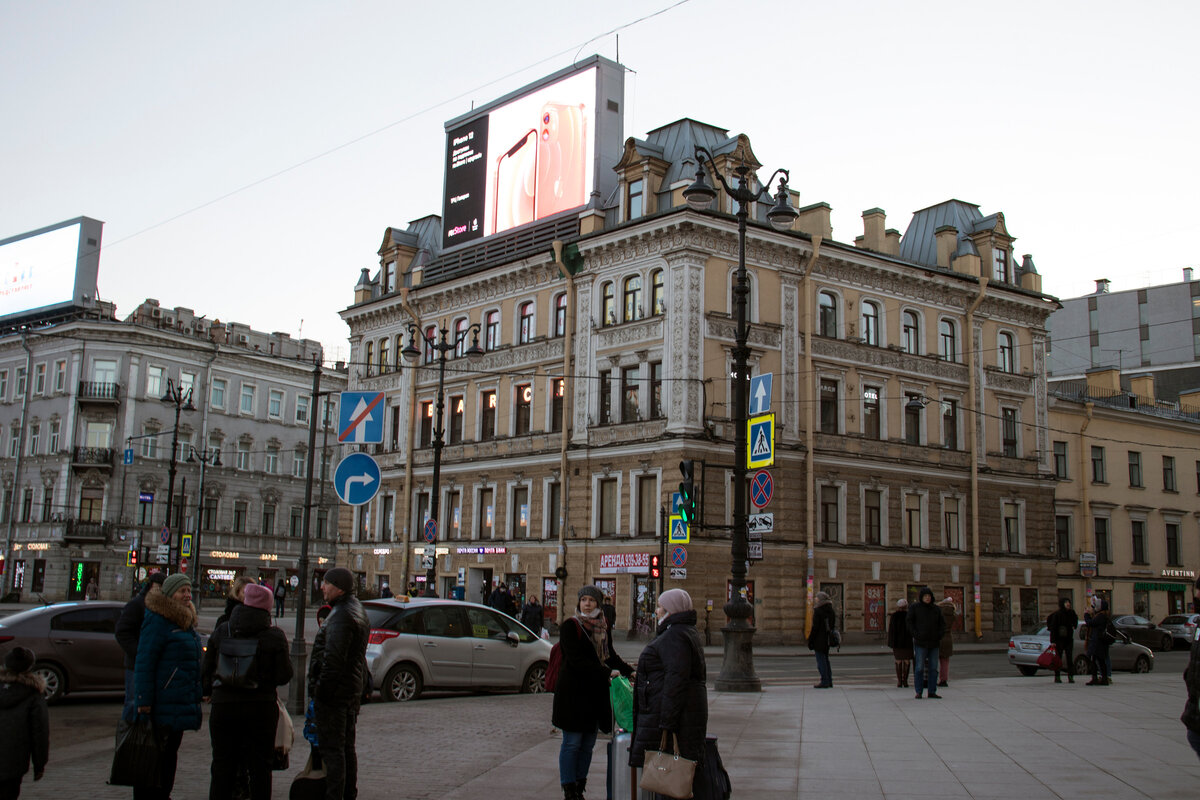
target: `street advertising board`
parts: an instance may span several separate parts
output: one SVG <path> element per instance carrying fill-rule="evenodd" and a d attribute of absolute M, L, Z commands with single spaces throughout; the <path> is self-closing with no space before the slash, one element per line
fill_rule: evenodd
<path fill-rule="evenodd" d="M 97 292 L 97 279 L 103 222 L 85 217 L 80 217 L 38 229 L 0 239 L 0 319 L 28 317 L 69 308 L 94 305 Z"/>

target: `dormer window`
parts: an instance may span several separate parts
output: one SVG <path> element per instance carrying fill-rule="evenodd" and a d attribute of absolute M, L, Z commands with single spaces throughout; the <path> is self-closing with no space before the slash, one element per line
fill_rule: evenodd
<path fill-rule="evenodd" d="M 999 248 L 993 248 L 993 278 L 1004 283 L 1013 283 L 1008 254 L 1006 250 Z"/>
<path fill-rule="evenodd" d="M 645 213 L 644 208 L 644 181 L 640 179 L 629 181 L 628 186 L 627 204 L 628 212 L 628 220 L 633 220 L 641 217 Z"/>

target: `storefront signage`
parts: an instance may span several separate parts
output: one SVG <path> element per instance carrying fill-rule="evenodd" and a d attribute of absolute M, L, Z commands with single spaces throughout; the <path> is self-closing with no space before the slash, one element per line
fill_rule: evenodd
<path fill-rule="evenodd" d="M 501 546 L 499 547 L 460 547 L 456 548 L 456 554 L 480 554 L 484 555 L 497 554 L 504 554 L 507 552 L 506 547 Z"/>
<path fill-rule="evenodd" d="M 1098 563 L 1096 553 L 1080 553 L 1079 559 L 1080 573 L 1082 577 L 1096 577 L 1098 570 Z"/>
<path fill-rule="evenodd" d="M 25 549 L 32 551 L 44 551 L 49 549 L 49 544 L 44 542 L 35 542 L 33 543 L 29 543 L 25 545 Z"/>
<path fill-rule="evenodd" d="M 1135 591 L 1155 591 L 1178 592 L 1186 592 L 1189 588 L 1183 584 L 1151 582 L 1135 582 L 1133 587 Z"/>
<path fill-rule="evenodd" d="M 240 553 L 235 551 L 221 551 L 215 550 L 210 552 L 210 557 L 225 559 L 235 559 L 240 558 Z"/>
<path fill-rule="evenodd" d="M 599 573 L 604 574 L 623 574 L 627 573 L 648 574 L 650 565 L 650 553 L 617 553 L 615 554 L 601 554 L 600 558 Z"/>
<path fill-rule="evenodd" d="M 1162 569 L 1160 577 L 1169 578 L 1180 578 L 1195 579 L 1196 575 L 1195 571 L 1184 569 Z"/>
<path fill-rule="evenodd" d="M 389 555 L 391 552 L 391 548 L 374 548 L 373 553 L 375 555 Z"/>
<path fill-rule="evenodd" d="M 206 573 L 209 579 L 215 581 L 232 581 L 236 576 L 236 572 L 233 570 L 219 569 L 207 569 Z"/>
<path fill-rule="evenodd" d="M 278 554 L 260 554 L 260 559 L 264 561 L 278 561 Z"/>
<path fill-rule="evenodd" d="M 323 565 L 329 562 L 330 560 L 329 558 L 325 557 L 319 557 L 317 560 L 318 565 Z"/>

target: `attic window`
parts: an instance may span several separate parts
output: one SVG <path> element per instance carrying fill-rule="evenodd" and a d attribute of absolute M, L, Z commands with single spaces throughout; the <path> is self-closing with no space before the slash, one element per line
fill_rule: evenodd
<path fill-rule="evenodd" d="M 633 220 L 641 217 L 644 213 L 644 181 L 640 179 L 629 181 L 628 188 L 628 220 Z"/>
<path fill-rule="evenodd" d="M 1006 283 L 1012 283 L 1012 277 L 1010 268 L 1010 264 L 1007 251 L 1001 248 L 993 249 L 993 259 L 994 263 L 993 274 L 994 279 Z"/>

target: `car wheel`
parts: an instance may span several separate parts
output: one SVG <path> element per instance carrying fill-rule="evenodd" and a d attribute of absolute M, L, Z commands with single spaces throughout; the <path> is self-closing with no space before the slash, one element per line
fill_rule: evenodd
<path fill-rule="evenodd" d="M 1174 645 L 1174 637 L 1169 634 L 1165 634 L 1162 640 L 1160 649 L 1164 651 L 1169 651 L 1173 649 Z"/>
<path fill-rule="evenodd" d="M 1149 657 L 1144 654 L 1138 656 L 1134 663 L 1132 670 L 1135 673 L 1147 673 L 1151 669 Z"/>
<path fill-rule="evenodd" d="M 545 681 L 547 662 L 535 662 L 526 673 L 521 688 L 522 693 L 541 693 L 545 692 Z"/>
<path fill-rule="evenodd" d="M 60 699 L 65 692 L 66 684 L 64 673 L 59 667 L 46 663 L 36 663 L 32 670 L 34 674 L 42 677 L 45 682 L 45 688 L 44 697 L 48 703 L 53 703 Z"/>
<path fill-rule="evenodd" d="M 1085 675 L 1090 674 L 1091 668 L 1090 662 L 1086 655 L 1078 655 L 1074 661 L 1074 673 L 1078 675 Z"/>
<path fill-rule="evenodd" d="M 423 681 L 418 669 L 410 664 L 398 664 L 390 669 L 386 675 L 381 690 L 381 697 L 387 701 L 409 701 L 419 698 L 423 688 Z"/>
<path fill-rule="evenodd" d="M 1028 665 L 1019 665 L 1018 668 L 1021 674 L 1028 677 L 1033 676 L 1037 673 L 1039 667 Z"/>

